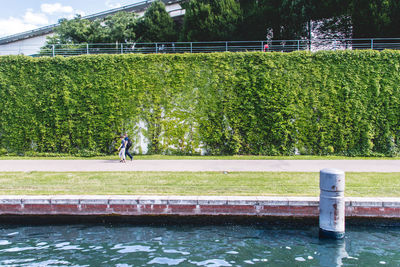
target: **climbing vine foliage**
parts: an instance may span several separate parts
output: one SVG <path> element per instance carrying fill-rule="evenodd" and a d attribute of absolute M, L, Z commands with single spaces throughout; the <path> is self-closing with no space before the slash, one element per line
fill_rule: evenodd
<path fill-rule="evenodd" d="M 4 153 L 59 153 L 76 154 L 83 153 L 102 154 L 112 152 L 118 135 L 126 131 L 134 140 L 134 150 L 138 153 L 196 154 L 217 154 L 289 155 L 298 154 L 320 155 L 329 154 L 360 156 L 383 155 L 394 156 L 400 153 L 400 53 L 393 51 L 341 51 L 343 52 L 241 53 L 127 55 L 96 55 L 72 57 L 36 58 L 21 56 L 0 56 L 0 150 Z"/>

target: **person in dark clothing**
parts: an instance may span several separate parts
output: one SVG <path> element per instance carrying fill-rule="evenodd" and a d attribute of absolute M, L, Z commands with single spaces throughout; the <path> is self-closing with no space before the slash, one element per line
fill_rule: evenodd
<path fill-rule="evenodd" d="M 129 153 L 129 150 L 132 145 L 132 141 L 129 138 L 126 132 L 125 134 L 125 138 L 124 138 L 126 146 L 125 153 L 125 157 L 126 155 L 130 157 L 131 161 L 133 160 L 133 156 Z"/>

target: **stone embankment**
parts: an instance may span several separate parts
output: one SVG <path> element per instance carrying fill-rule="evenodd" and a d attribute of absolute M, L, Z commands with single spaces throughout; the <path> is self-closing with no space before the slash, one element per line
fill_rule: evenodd
<path fill-rule="evenodd" d="M 212 196 L 0 196 L 0 215 L 49 215 L 98 216 L 108 215 L 131 216 L 164 215 L 200 216 L 204 215 L 208 216 L 229 215 L 296 217 L 319 217 L 319 197 L 266 197 Z M 347 197 L 345 211 L 347 217 L 400 218 L 400 198 L 357 198 Z"/>

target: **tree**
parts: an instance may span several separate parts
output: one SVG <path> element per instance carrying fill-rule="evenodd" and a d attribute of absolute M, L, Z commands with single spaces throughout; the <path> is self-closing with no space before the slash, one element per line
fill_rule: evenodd
<path fill-rule="evenodd" d="M 376 37 L 382 37 L 385 35 L 384 30 L 390 22 L 389 16 L 389 0 L 353 0 L 352 3 L 352 9 L 353 31 L 353 37 L 357 38 Z"/>
<path fill-rule="evenodd" d="M 353 0 L 352 3 L 351 8 L 353 27 L 353 38 L 395 37 L 400 37 L 400 2 L 397 0 Z"/>
<path fill-rule="evenodd" d="M 275 39 L 287 40 L 294 39 L 309 38 L 310 34 L 309 30 L 310 28 L 309 24 L 311 20 L 312 4 L 311 6 L 310 1 L 304 0 L 284 0 L 279 8 L 280 25 L 274 25 L 273 32 Z"/>
<path fill-rule="evenodd" d="M 139 42 L 165 42 L 176 41 L 176 32 L 174 28 L 174 24 L 173 20 L 170 16 L 166 10 L 164 3 L 160 1 L 157 1 L 152 3 L 138 23 L 136 32 L 137 32 Z"/>
<path fill-rule="evenodd" d="M 239 38 L 242 40 L 266 40 L 267 36 L 270 31 L 271 27 L 273 21 L 277 21 L 279 18 L 273 6 L 257 0 L 240 0 L 240 5 L 242 10 L 243 18 L 242 22 L 239 27 Z"/>
<path fill-rule="evenodd" d="M 78 16 L 71 20 L 61 19 L 55 30 L 55 35 L 48 38 L 47 43 L 48 50 L 54 44 L 101 43 L 148 42 L 170 42 L 177 41 L 179 32 L 179 40 L 184 41 L 257 40 L 273 39 L 277 40 L 300 39 L 307 39 L 311 37 L 311 31 L 318 32 L 316 38 L 349 38 L 400 37 L 400 0 L 251 0 L 190 0 L 180 3 L 186 11 L 183 21 L 182 29 L 178 29 L 177 25 L 169 15 L 163 2 L 159 0 L 152 3 L 147 10 L 142 18 L 138 19 L 134 13 L 128 12 L 120 12 L 102 19 L 91 21 Z"/>
<path fill-rule="evenodd" d="M 234 40 L 238 39 L 238 32 L 239 26 L 242 20 L 242 14 L 239 3 L 234 0 L 191 0 L 190 2 L 183 4 L 185 10 L 185 14 L 183 26 L 183 33 L 181 39 L 187 41 L 207 41 L 230 40 Z"/>
<path fill-rule="evenodd" d="M 279 39 L 291 39 L 310 38 L 311 23 L 317 21 L 319 28 L 328 32 L 333 33 L 344 30 L 347 34 L 349 26 L 348 0 L 282 0 L 239 0 L 243 14 L 243 22 L 240 28 L 240 35 L 242 40 L 250 40 Z"/>
<path fill-rule="evenodd" d="M 104 42 L 114 43 L 117 42 L 121 43 L 128 42 L 132 42 L 136 40 L 136 36 L 135 32 L 137 24 L 137 18 L 135 13 L 129 12 L 119 12 L 114 15 L 106 17 L 105 22 L 104 30 L 105 34 L 104 38 Z"/>
<path fill-rule="evenodd" d="M 400 1 L 392 0 L 391 0 L 390 7 L 390 12 L 391 24 L 389 29 L 391 38 L 392 37 L 400 37 Z"/>
<path fill-rule="evenodd" d="M 309 23 L 312 17 L 312 13 L 315 7 L 311 0 L 240 0 L 241 7 L 243 11 L 243 23 L 240 30 L 242 40 L 243 39 L 251 40 L 278 39 L 296 39 L 308 37 L 309 33 Z"/>
<path fill-rule="evenodd" d="M 88 42 L 89 38 L 93 33 L 94 31 L 98 31 L 92 23 L 92 22 L 86 19 L 82 19 L 80 15 L 77 15 L 74 19 L 70 20 L 64 19 L 59 19 L 59 25 L 55 29 L 55 34 L 53 38 L 53 41 L 57 40 L 58 43 L 66 44 L 73 43 L 84 43 Z"/>
<path fill-rule="evenodd" d="M 97 19 L 93 21 L 82 19 L 79 15 L 71 20 L 63 19 L 59 20 L 59 26 L 56 27 L 54 36 L 48 37 L 47 41 L 47 45 L 54 44 L 68 44 L 91 43 L 117 43 L 130 42 L 135 40 L 135 29 L 137 21 L 136 15 L 133 13 L 123 12 L 119 12 L 113 15 L 109 16 L 104 19 Z"/>

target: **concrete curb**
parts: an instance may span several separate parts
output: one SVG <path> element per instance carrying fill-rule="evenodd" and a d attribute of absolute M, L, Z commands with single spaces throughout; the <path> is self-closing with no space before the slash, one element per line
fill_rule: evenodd
<path fill-rule="evenodd" d="M 185 216 L 196 215 L 232 215 L 265 216 L 312 217 L 319 217 L 319 197 L 273 197 L 261 196 L 257 197 L 233 196 L 119 196 L 106 196 L 22 196 L 8 195 L 0 197 L 0 215 L 101 215 L 139 216 L 146 215 L 181 215 Z M 346 202 L 346 217 L 400 218 L 400 198 L 365 198 L 347 197 Z"/>

